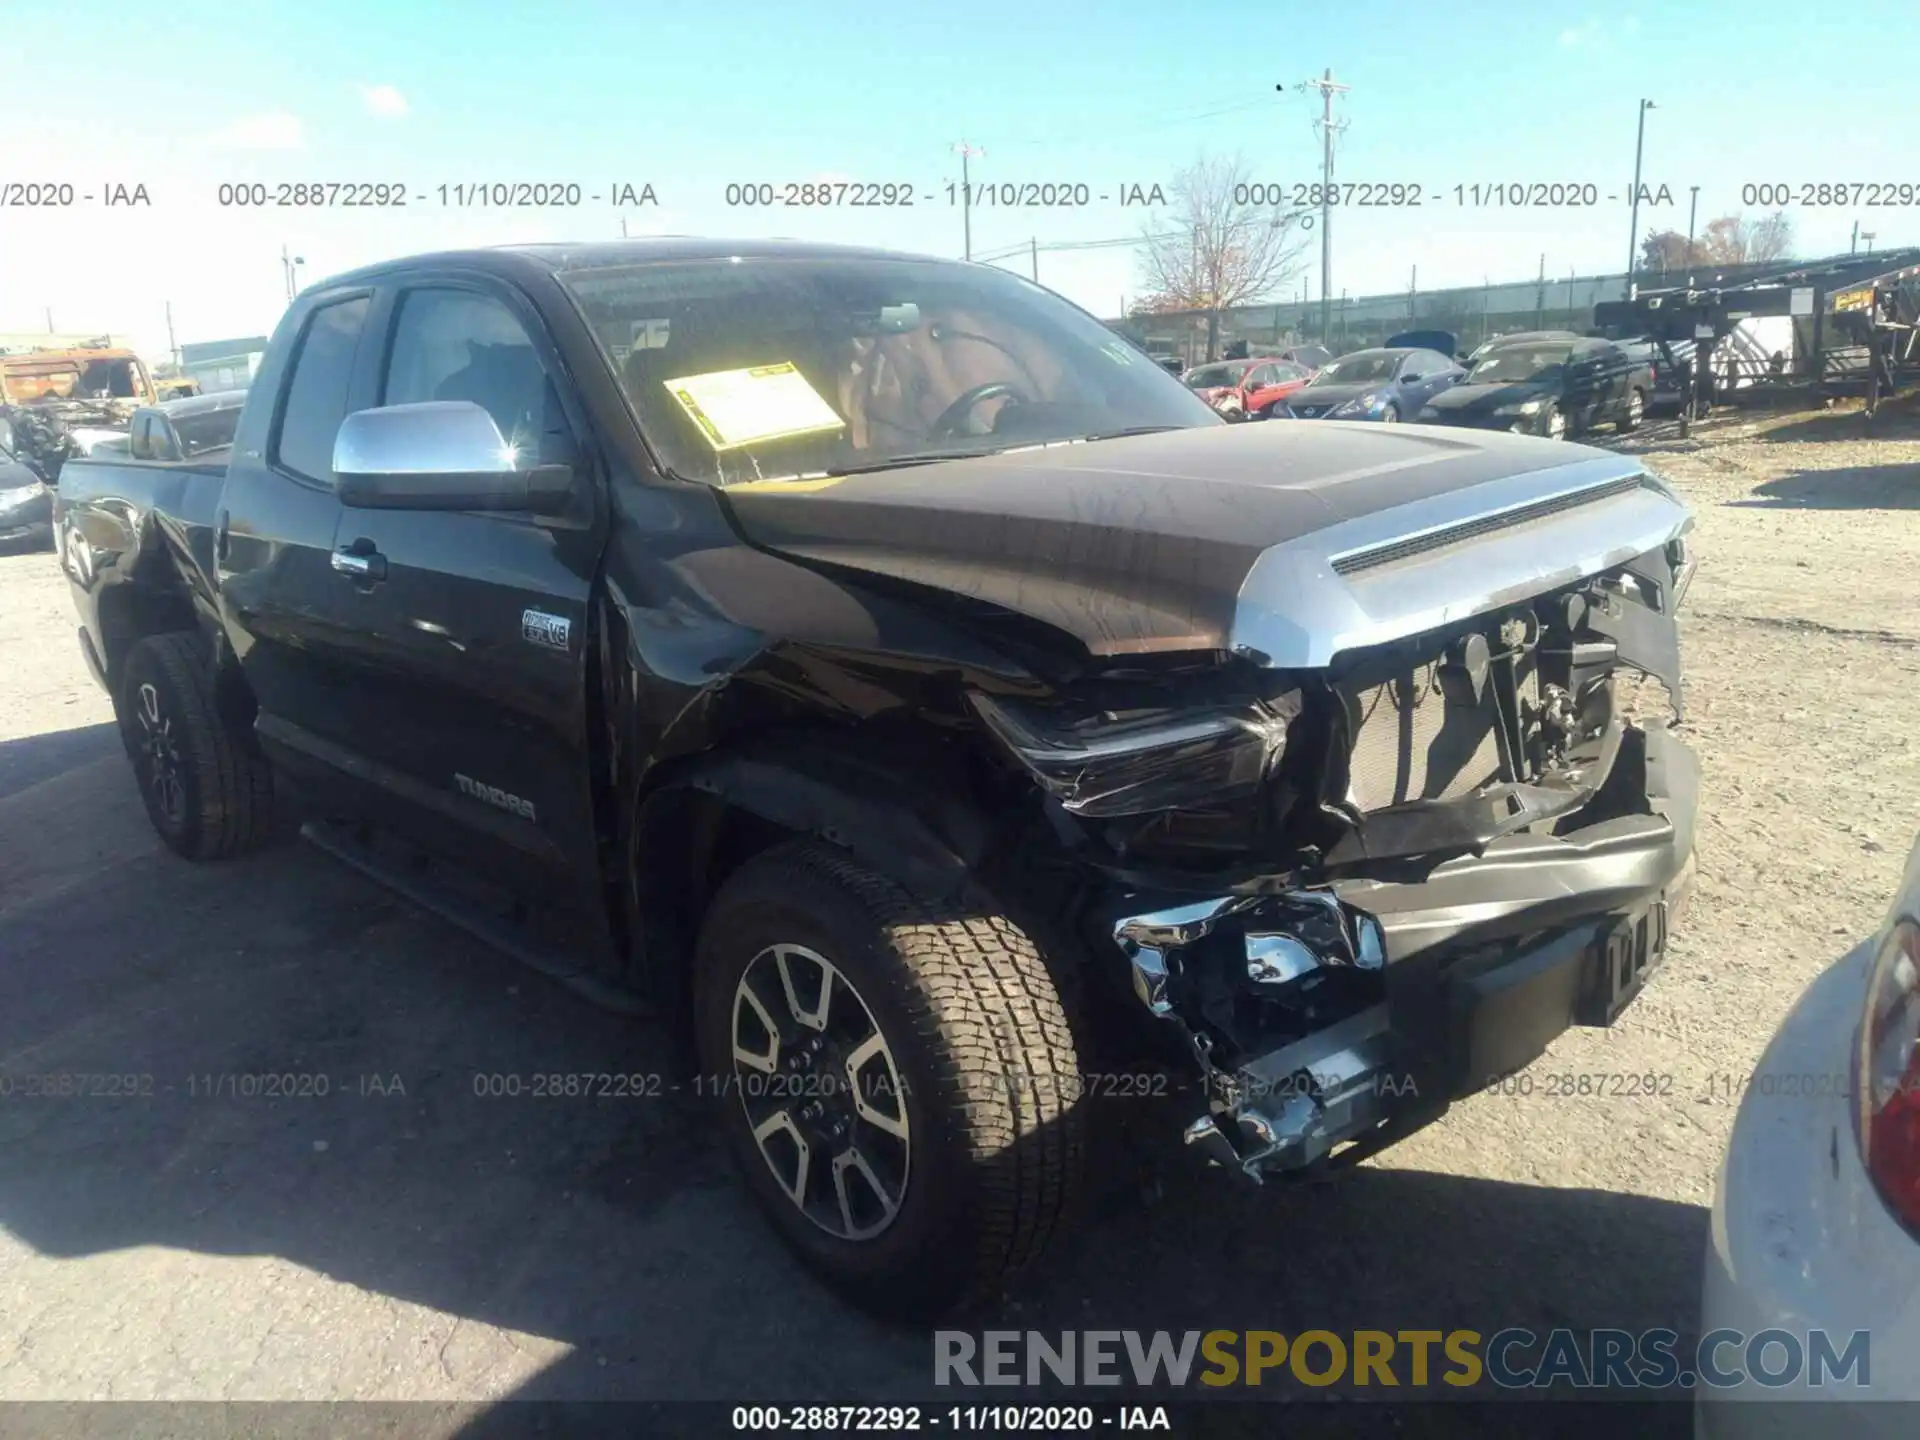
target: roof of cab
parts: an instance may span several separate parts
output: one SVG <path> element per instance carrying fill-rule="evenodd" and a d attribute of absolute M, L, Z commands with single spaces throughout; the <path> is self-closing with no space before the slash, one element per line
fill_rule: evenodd
<path fill-rule="evenodd" d="M 678 261 L 827 258 L 931 262 L 959 265 L 967 262 L 876 248 L 777 238 L 740 239 L 688 236 L 660 236 L 576 243 L 538 243 L 416 254 L 384 261 L 330 278 L 315 289 L 375 280 L 387 274 L 425 265 L 465 267 L 505 274 L 523 274 L 530 270 L 557 272 Z"/>

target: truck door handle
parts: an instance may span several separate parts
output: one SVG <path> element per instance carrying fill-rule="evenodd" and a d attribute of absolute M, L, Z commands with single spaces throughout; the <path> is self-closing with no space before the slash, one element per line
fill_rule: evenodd
<path fill-rule="evenodd" d="M 332 569 L 361 581 L 374 582 L 383 581 L 387 575 L 387 562 L 371 541 L 361 539 L 335 550 L 331 557 Z"/>

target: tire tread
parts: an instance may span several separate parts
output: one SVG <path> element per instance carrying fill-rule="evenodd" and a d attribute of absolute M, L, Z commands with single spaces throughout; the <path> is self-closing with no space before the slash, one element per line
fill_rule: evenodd
<path fill-rule="evenodd" d="M 1087 1148 L 1087 1124 L 1078 1090 L 1079 1061 L 1069 1000 L 1073 987 L 1058 984 L 1036 942 L 977 888 L 957 907 L 924 900 L 830 845 L 805 839 L 783 845 L 754 860 L 722 890 L 810 894 L 826 887 L 843 893 L 870 917 L 912 976 L 899 998 L 955 1109 L 978 1184 L 979 1226 L 968 1288 L 952 1308 L 963 1308 L 999 1295 L 1077 1216 Z"/>
<path fill-rule="evenodd" d="M 146 637 L 130 653 L 123 674 L 125 688 L 130 688 L 136 668 L 135 656 L 144 654 L 168 684 L 183 727 L 188 733 L 200 806 L 176 848 L 189 858 L 200 860 L 230 858 L 262 847 L 274 833 L 273 779 L 267 762 L 221 720 L 214 695 L 212 679 L 198 652 L 196 637 L 186 632 L 170 632 Z"/>

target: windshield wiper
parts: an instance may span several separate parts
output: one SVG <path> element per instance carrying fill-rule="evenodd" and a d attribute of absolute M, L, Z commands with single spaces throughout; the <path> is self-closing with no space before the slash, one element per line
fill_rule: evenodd
<path fill-rule="evenodd" d="M 917 452 L 868 463 L 832 468 L 824 473 L 830 477 L 864 474 L 918 465 L 981 457 L 1002 453 L 1003 449 L 1012 447 L 960 450 L 932 452 Z"/>
<path fill-rule="evenodd" d="M 1084 435 L 1076 438 L 1084 442 L 1092 442 L 1138 435 L 1164 433 L 1191 427 L 1174 424 L 1152 424 L 1126 427 Z"/>

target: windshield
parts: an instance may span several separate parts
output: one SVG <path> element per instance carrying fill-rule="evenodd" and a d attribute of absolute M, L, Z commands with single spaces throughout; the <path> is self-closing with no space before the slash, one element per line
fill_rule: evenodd
<path fill-rule="evenodd" d="M 1236 386 L 1255 362 L 1245 361 L 1202 366 L 1187 373 L 1185 382 L 1191 389 L 1219 388 Z"/>
<path fill-rule="evenodd" d="M 190 457 L 231 445 L 241 413 L 241 406 L 232 406 L 221 409 L 173 417 L 171 423 L 186 457 Z"/>
<path fill-rule="evenodd" d="M 1225 423 L 1178 380 L 1090 316 L 1030 282 L 989 267 L 904 259 L 826 256 L 658 262 L 583 268 L 561 274 L 631 403 L 644 435 L 673 474 L 716 484 L 846 472 L 1145 429 L 1209 426 Z"/>
<path fill-rule="evenodd" d="M 1516 383 L 1552 380 L 1560 374 L 1570 354 L 1569 348 L 1563 345 L 1542 347 L 1518 346 L 1492 351 L 1474 366 L 1469 377 L 1471 383 L 1505 382 Z"/>
<path fill-rule="evenodd" d="M 1357 352 L 1326 365 L 1313 380 L 1312 385 L 1329 385 L 1388 380 L 1394 376 L 1401 357 L 1397 352 L 1385 351 Z"/>

